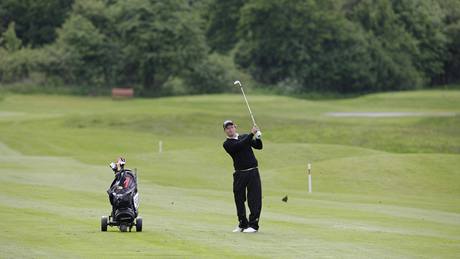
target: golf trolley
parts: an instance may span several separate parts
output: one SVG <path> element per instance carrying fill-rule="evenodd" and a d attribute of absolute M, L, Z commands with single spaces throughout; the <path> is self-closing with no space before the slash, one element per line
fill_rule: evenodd
<path fill-rule="evenodd" d="M 137 232 L 142 232 L 142 218 L 138 217 L 139 195 L 137 191 L 137 172 L 133 172 L 128 169 L 123 169 L 115 175 L 115 178 L 107 192 L 109 196 L 109 199 L 112 205 L 112 212 L 110 216 L 101 216 L 101 231 L 106 232 L 108 226 L 117 226 L 121 232 L 130 232 L 134 226 Z"/>

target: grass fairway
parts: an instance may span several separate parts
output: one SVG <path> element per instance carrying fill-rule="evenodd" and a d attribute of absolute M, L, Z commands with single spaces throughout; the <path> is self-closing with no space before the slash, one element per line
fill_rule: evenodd
<path fill-rule="evenodd" d="M 222 148 L 224 138 L 221 124 L 224 119 L 233 118 L 244 132 L 249 130 L 249 117 L 240 95 L 219 95 L 114 101 L 108 98 L 91 98 L 56 96 L 7 95 L 0 100 L 0 226 L 0 258 L 104 258 L 121 255 L 129 257 L 215 257 L 334 258 L 458 258 L 460 251 L 460 91 L 419 91 L 371 95 L 353 99 L 325 101 L 312 101 L 274 96 L 248 96 L 264 135 L 264 151 L 256 151 L 260 166 L 264 192 L 260 232 L 256 234 L 230 233 L 237 224 L 233 200 L 231 159 Z M 120 233 L 115 227 L 104 233 L 100 232 L 100 216 L 110 213 L 110 206 L 105 192 L 113 176 L 107 164 L 120 155 L 127 157 L 128 167 L 138 168 L 141 202 L 140 213 L 144 220 L 144 232 Z M 405 112 L 416 115 L 396 117 L 334 117 L 327 114 L 347 112 Z M 313 163 L 313 194 L 307 194 L 306 161 Z M 164 153 L 158 153 L 158 143 L 163 140 Z M 290 196 L 287 204 L 280 200 L 286 195 Z"/>

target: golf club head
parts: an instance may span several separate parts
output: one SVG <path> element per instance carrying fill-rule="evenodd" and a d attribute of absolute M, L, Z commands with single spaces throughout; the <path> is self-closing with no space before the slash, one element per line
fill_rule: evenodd
<path fill-rule="evenodd" d="M 237 86 L 242 87 L 242 85 L 240 81 L 239 80 L 235 80 L 237 81 L 234 81 L 234 85 Z"/>

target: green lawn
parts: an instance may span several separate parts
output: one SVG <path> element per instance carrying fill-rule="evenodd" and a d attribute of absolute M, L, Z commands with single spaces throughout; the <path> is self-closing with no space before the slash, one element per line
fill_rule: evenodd
<path fill-rule="evenodd" d="M 254 235 L 230 232 L 237 224 L 233 201 L 231 160 L 222 147 L 224 137 L 221 124 L 224 119 L 234 119 L 242 132 L 250 130 L 250 118 L 240 95 L 213 95 L 115 101 L 108 98 L 28 95 L 7 95 L 0 99 L 0 227 L 0 258 L 76 258 L 104 258 L 121 255 L 129 257 L 183 257 L 365 258 L 457 258 L 460 253 L 460 91 L 418 91 L 370 95 L 352 99 L 315 101 L 276 96 L 255 96 L 248 92 L 251 105 L 264 134 L 264 151 L 256 151 L 260 166 L 264 192 L 260 232 Z M 120 233 L 115 227 L 106 233 L 100 232 L 100 216 L 110 213 L 106 190 L 113 176 L 107 165 L 119 155 L 126 156 L 128 167 L 138 168 L 141 202 L 140 213 L 144 220 L 144 232 Z M 421 116 L 395 117 L 335 117 L 326 115 L 332 112 L 413 112 Z M 306 163 L 313 163 L 313 193 L 307 193 Z M 158 143 L 161 139 L 165 152 L 158 154 Z M 290 196 L 287 204 L 280 200 L 286 195 Z"/>

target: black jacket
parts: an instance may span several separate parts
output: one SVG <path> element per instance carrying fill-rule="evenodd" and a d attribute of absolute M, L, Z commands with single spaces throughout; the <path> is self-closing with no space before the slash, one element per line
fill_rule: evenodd
<path fill-rule="evenodd" d="M 254 135 L 253 132 L 249 134 L 245 134 L 237 137 L 239 139 L 232 139 L 228 138 L 223 144 L 223 146 L 227 153 L 232 157 L 233 160 L 234 170 L 239 171 L 259 166 L 258 165 L 258 162 L 253 152 L 252 148 L 259 149 L 259 151 L 263 147 L 261 139 L 253 139 Z"/>

